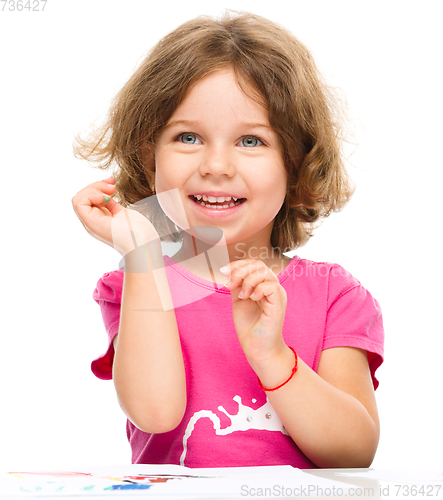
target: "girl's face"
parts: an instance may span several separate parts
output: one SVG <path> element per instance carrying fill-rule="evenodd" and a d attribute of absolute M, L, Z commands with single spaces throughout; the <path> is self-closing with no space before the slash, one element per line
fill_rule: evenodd
<path fill-rule="evenodd" d="M 251 246 L 269 248 L 273 221 L 285 199 L 287 178 L 278 137 L 269 124 L 267 109 L 248 97 L 239 87 L 232 70 L 219 70 L 199 81 L 176 110 L 159 135 L 155 149 L 156 177 L 155 183 L 157 194 L 177 187 L 189 222 L 190 226 L 216 226 L 223 230 L 227 245 L 244 242 Z"/>

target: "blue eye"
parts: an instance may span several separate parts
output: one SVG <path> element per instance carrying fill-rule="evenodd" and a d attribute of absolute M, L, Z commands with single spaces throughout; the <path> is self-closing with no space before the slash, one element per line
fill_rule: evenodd
<path fill-rule="evenodd" d="M 247 136 L 243 138 L 242 138 L 240 142 L 241 145 L 245 147 L 255 147 L 263 144 L 257 137 L 251 136 Z"/>
<path fill-rule="evenodd" d="M 200 142 L 196 135 L 193 133 L 185 133 L 183 134 L 182 134 L 178 137 L 179 141 L 185 144 L 199 144 Z"/>

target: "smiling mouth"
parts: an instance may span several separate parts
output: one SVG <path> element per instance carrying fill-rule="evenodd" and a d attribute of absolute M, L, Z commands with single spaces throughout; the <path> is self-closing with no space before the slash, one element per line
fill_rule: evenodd
<path fill-rule="evenodd" d="M 216 209 L 224 209 L 231 208 L 240 204 L 247 200 L 245 198 L 223 197 L 216 197 L 201 195 L 191 195 L 190 197 L 193 201 L 202 206 L 207 208 Z"/>

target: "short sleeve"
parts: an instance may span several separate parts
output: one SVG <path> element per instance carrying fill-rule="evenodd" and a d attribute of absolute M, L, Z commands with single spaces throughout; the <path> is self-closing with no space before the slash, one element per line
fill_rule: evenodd
<path fill-rule="evenodd" d="M 95 376 L 103 380 L 108 380 L 112 379 L 112 366 L 114 355 L 113 339 L 117 334 L 119 329 L 120 311 L 123 283 L 123 270 L 120 269 L 103 275 L 97 283 L 96 287 L 93 293 L 93 299 L 99 304 L 104 324 L 108 337 L 108 347 L 105 353 L 96 359 L 91 364 L 91 369 Z"/>
<path fill-rule="evenodd" d="M 334 265 L 330 270 L 328 289 L 328 302 L 323 349 L 335 347 L 353 347 L 362 349 L 367 351 L 370 370 L 374 389 L 380 384 L 375 376 L 376 369 L 382 364 L 384 357 L 384 333 L 382 315 L 380 305 L 362 285 L 353 276 L 340 266 Z"/>

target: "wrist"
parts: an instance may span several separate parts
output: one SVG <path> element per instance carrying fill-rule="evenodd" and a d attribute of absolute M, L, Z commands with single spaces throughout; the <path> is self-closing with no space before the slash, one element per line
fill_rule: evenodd
<path fill-rule="evenodd" d="M 298 366 L 298 358 L 295 350 L 294 350 L 285 344 L 284 345 L 280 352 L 265 362 L 253 367 L 256 374 L 259 380 L 259 383 L 262 389 L 269 391 L 275 390 L 285 385 L 293 377 L 297 370 Z"/>
<path fill-rule="evenodd" d="M 164 262 L 160 240 L 154 240 L 141 245 L 126 252 L 122 250 L 121 254 L 123 257 L 119 264 L 119 268 L 124 267 L 124 271 L 127 273 L 138 273 L 145 274 L 164 267 Z"/>

